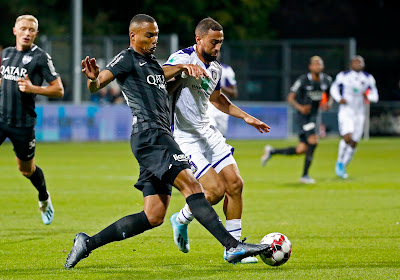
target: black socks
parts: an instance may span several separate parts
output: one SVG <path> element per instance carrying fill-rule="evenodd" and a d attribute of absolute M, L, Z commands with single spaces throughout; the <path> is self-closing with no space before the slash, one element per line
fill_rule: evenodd
<path fill-rule="evenodd" d="M 218 216 L 215 211 L 211 206 L 209 202 L 205 199 L 204 193 L 196 193 L 187 197 L 186 201 L 189 206 L 192 213 L 197 220 L 228 250 L 233 247 L 237 247 L 238 241 L 226 230 Z"/>
<path fill-rule="evenodd" d="M 296 153 L 296 147 L 290 147 L 286 148 L 280 149 L 275 149 L 271 151 L 271 155 L 277 154 L 290 155 L 295 155 Z"/>
<path fill-rule="evenodd" d="M 40 167 L 36 166 L 36 170 L 35 171 L 31 176 L 32 177 L 27 177 L 35 187 L 38 191 L 39 193 L 38 197 L 40 201 L 44 201 L 48 199 L 48 195 L 45 180 L 44 175 Z"/>
<path fill-rule="evenodd" d="M 317 145 L 315 145 L 307 144 L 307 149 L 305 157 L 305 161 L 304 165 L 303 176 L 304 176 L 308 175 L 308 171 L 310 166 L 313 159 L 313 154 L 315 149 Z"/>
<path fill-rule="evenodd" d="M 153 228 L 149 222 L 146 215 L 144 211 L 131 215 L 126 216 L 117 221 L 101 231 L 97 234 L 89 238 L 87 244 L 87 248 L 89 252 L 108 243 L 116 241 L 120 241 L 124 239 L 129 238 L 142 233 L 147 230 Z"/>

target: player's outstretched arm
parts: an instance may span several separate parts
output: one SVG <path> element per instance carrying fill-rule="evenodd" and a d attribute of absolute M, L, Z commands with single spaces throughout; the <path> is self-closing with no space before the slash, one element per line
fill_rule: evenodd
<path fill-rule="evenodd" d="M 210 97 L 210 101 L 216 108 L 225 113 L 230 115 L 244 120 L 248 124 L 256 128 L 260 133 L 269 132 L 270 127 L 268 125 L 254 117 L 248 114 L 233 104 L 220 90 L 216 90 Z"/>
<path fill-rule="evenodd" d="M 114 78 L 112 73 L 108 70 L 104 70 L 100 72 L 100 68 L 97 64 L 95 58 L 91 58 L 90 60 L 88 56 L 84 59 L 83 59 L 81 63 L 82 67 L 82 73 L 88 78 L 87 85 L 88 88 L 90 92 L 96 92 L 110 83 Z"/>
<path fill-rule="evenodd" d="M 207 73 L 201 66 L 192 64 L 177 64 L 177 65 L 170 66 L 172 65 L 167 65 L 163 66 L 164 74 L 167 81 L 173 78 L 182 73 L 184 73 L 188 76 L 191 76 L 197 78 L 195 79 L 204 78 L 209 78 L 209 76 Z"/>

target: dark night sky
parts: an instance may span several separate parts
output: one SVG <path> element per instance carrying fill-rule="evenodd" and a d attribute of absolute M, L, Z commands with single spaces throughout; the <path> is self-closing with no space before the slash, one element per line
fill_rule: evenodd
<path fill-rule="evenodd" d="M 282 0 L 278 9 L 272 16 L 271 23 L 276 32 L 279 39 L 290 38 L 345 38 L 352 37 L 357 40 L 357 50 L 366 60 L 366 71 L 372 73 L 376 79 L 381 99 L 400 99 L 400 93 L 397 97 L 394 92 L 400 78 L 400 37 L 397 31 L 399 24 L 400 1 L 376 0 L 368 0 L 364 1 L 358 0 L 349 1 L 343 0 L 325 0 L 321 1 L 313 0 L 298 1 L 294 0 Z"/>

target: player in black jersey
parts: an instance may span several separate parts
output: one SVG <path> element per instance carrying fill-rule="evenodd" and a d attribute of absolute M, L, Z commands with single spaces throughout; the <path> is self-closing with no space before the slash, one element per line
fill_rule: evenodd
<path fill-rule="evenodd" d="M 13 144 L 17 163 L 21 174 L 29 179 L 39 192 L 39 206 L 41 213 L 42 219 L 45 224 L 50 224 L 54 216 L 54 210 L 46 185 L 42 169 L 35 165 L 34 155 L 35 155 L 35 128 L 36 123 L 35 102 L 35 97 L 37 94 L 49 97 L 56 97 L 61 98 L 64 94 L 64 90 L 63 85 L 59 76 L 56 72 L 50 56 L 33 43 L 38 33 L 38 21 L 33 15 L 22 15 L 17 18 L 13 31 L 16 38 L 16 46 L 4 49 L 2 53 L 0 88 L 0 146 L 6 138 L 9 138 Z M 49 85 L 42 87 L 43 80 L 46 80 Z"/>
<path fill-rule="evenodd" d="M 143 192 L 144 200 L 144 211 L 124 217 L 112 224 L 95 235 L 91 237 L 82 232 L 77 234 L 73 246 L 65 264 L 65 268 L 72 268 L 82 259 L 88 256 L 91 251 L 108 243 L 132 237 L 162 224 L 169 205 L 173 185 L 183 194 L 195 217 L 227 250 L 227 261 L 235 263 L 246 257 L 257 254 L 270 249 L 268 245 L 262 244 L 245 244 L 234 239 L 225 229 L 216 213 L 205 198 L 201 186 L 193 176 L 187 157 L 183 154 L 174 140 L 170 129 L 169 110 L 164 72 L 153 55 L 156 49 L 159 31 L 156 21 L 148 15 L 140 14 L 133 17 L 129 27 L 130 47 L 117 55 L 107 66 L 105 70 L 101 71 L 94 58 L 90 59 L 86 57 L 82 62 L 83 72 L 88 78 L 88 87 L 91 92 L 97 91 L 116 79 L 133 114 L 133 126 L 131 138 L 131 149 L 139 163 L 140 169 L 140 175 L 135 187 Z M 199 75 L 194 73 L 188 75 Z"/>
<path fill-rule="evenodd" d="M 318 143 L 315 127 L 316 127 L 316 121 L 320 105 L 322 100 L 326 100 L 332 83 L 332 78 L 326 74 L 322 72 L 324 68 L 324 63 L 320 56 L 314 56 L 310 58 L 309 68 L 310 72 L 299 77 L 295 82 L 291 88 L 287 100 L 290 105 L 297 110 L 296 117 L 296 124 L 299 130 L 299 139 L 300 141 L 296 147 L 291 147 L 280 149 L 275 149 L 268 145 L 264 149 L 264 154 L 261 159 L 261 164 L 265 165 L 272 155 L 279 154 L 287 155 L 306 154 L 305 159 L 303 174 L 300 180 L 301 183 L 312 184 L 316 181 L 308 175 L 309 168 L 313 159 L 314 151 Z M 328 104 L 324 103 L 325 109 L 327 109 Z"/>

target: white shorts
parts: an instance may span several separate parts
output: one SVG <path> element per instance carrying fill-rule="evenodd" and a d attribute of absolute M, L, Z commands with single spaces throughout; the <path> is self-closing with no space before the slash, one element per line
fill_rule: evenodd
<path fill-rule="evenodd" d="M 221 133 L 222 135 L 226 135 L 228 128 L 228 123 L 229 115 L 217 109 L 213 104 L 209 103 L 208 106 L 207 114 L 210 119 L 210 124 L 217 128 Z"/>
<path fill-rule="evenodd" d="M 363 134 L 364 128 L 365 117 L 364 114 L 355 114 L 346 110 L 340 110 L 338 114 L 338 122 L 340 135 L 343 136 L 347 134 L 352 134 L 352 138 L 355 142 L 359 142 L 361 139 Z"/>
<path fill-rule="evenodd" d="M 196 179 L 198 179 L 208 171 L 212 167 L 218 173 L 225 167 L 232 164 L 237 164 L 233 156 L 233 147 L 227 144 L 226 140 L 218 130 L 212 126 L 209 126 L 204 129 L 198 134 L 200 136 L 188 137 L 183 137 L 181 136 L 175 137 L 176 142 L 178 143 L 182 152 L 190 158 L 189 163 Z"/>

